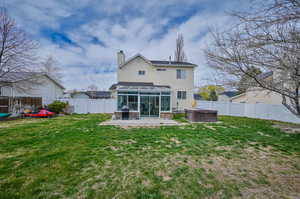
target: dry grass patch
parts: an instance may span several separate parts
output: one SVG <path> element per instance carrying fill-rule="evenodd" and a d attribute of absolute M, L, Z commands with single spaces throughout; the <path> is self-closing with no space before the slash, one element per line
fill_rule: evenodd
<path fill-rule="evenodd" d="M 216 131 L 216 129 L 212 126 L 207 124 L 203 124 L 204 127 L 211 130 Z"/>
<path fill-rule="evenodd" d="M 173 137 L 169 140 L 172 142 L 173 142 L 178 145 L 178 144 L 182 144 L 181 143 L 177 138 Z"/>
<path fill-rule="evenodd" d="M 168 181 L 172 179 L 169 175 L 168 172 L 161 170 L 160 170 L 156 172 L 156 175 L 160 177 L 162 177 L 163 181 Z"/>
<path fill-rule="evenodd" d="M 246 118 L 220 117 L 222 124 L 209 123 L 191 124 L 184 126 L 177 126 L 154 128 L 136 128 L 124 130 L 118 127 L 106 126 L 100 126 L 99 122 L 111 119 L 110 115 L 74 115 L 42 120 L 31 120 L 41 122 L 36 124 L 26 123 L 0 129 L 0 198 L 43 198 L 47 199 L 54 198 L 154 198 L 254 198 L 299 198 L 300 146 L 298 134 L 284 134 L 278 129 L 272 127 L 272 122 Z"/>
<path fill-rule="evenodd" d="M 122 145 L 129 145 L 137 143 L 136 141 L 132 139 L 127 139 L 129 140 L 123 140 L 118 142 Z"/>
<path fill-rule="evenodd" d="M 260 150 L 250 147 L 245 149 L 241 158 L 228 159 L 221 156 L 216 156 L 208 158 L 206 162 L 203 163 L 203 167 L 207 172 L 211 172 L 215 174 L 217 179 L 224 181 L 229 181 L 248 184 L 247 188 L 243 188 L 241 191 L 243 198 L 257 198 L 257 196 L 261 196 L 261 198 L 279 198 L 286 197 L 288 198 L 296 195 L 300 198 L 300 170 L 294 167 L 293 164 L 300 165 L 300 158 L 297 156 L 286 156 L 279 152 L 274 152 L 272 147 L 264 148 Z"/>
<path fill-rule="evenodd" d="M 48 119 L 38 118 L 34 118 L 36 119 L 31 118 L 28 118 L 24 119 L 19 119 L 7 121 L 0 121 L 0 128 L 7 128 L 16 127 L 17 125 L 21 125 L 33 123 L 39 123 L 39 122 L 47 120 Z"/>
<path fill-rule="evenodd" d="M 300 125 L 295 124 L 281 123 L 276 123 L 272 126 L 275 128 L 279 128 L 282 131 L 288 134 L 300 134 Z"/>

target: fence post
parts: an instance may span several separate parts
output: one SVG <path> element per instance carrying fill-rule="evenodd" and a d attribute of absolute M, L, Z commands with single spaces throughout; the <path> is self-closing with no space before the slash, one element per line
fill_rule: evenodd
<path fill-rule="evenodd" d="M 226 104 L 226 115 L 230 115 L 230 103 L 228 101 Z"/>
<path fill-rule="evenodd" d="M 106 99 L 103 99 L 103 113 L 106 113 Z"/>

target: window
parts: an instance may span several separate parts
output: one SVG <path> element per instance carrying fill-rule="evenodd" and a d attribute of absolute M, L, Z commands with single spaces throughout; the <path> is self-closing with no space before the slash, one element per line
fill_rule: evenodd
<path fill-rule="evenodd" d="M 137 111 L 138 109 L 138 96 L 128 96 L 128 105 L 130 110 L 134 110 Z"/>
<path fill-rule="evenodd" d="M 138 73 L 140 75 L 145 75 L 145 71 L 143 70 L 139 70 Z"/>
<path fill-rule="evenodd" d="M 177 94 L 177 99 L 186 99 L 186 91 L 178 91 Z"/>
<path fill-rule="evenodd" d="M 160 68 L 158 68 L 157 71 L 166 71 L 166 69 Z"/>
<path fill-rule="evenodd" d="M 136 111 L 138 110 L 138 96 L 136 95 L 118 95 L 118 110 L 120 111 L 124 106 L 128 106 L 129 110 L 133 110 Z"/>
<path fill-rule="evenodd" d="M 161 111 L 170 111 L 170 96 L 161 96 Z"/>
<path fill-rule="evenodd" d="M 128 96 L 124 95 L 118 95 L 118 110 L 121 110 L 124 106 L 128 106 L 128 101 L 127 100 Z"/>
<path fill-rule="evenodd" d="M 186 79 L 186 71 L 181 69 L 177 69 L 176 71 L 176 75 L 177 79 Z"/>

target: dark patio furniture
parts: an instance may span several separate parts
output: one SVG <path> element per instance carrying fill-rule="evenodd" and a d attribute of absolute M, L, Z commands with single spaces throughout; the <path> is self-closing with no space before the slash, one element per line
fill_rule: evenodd
<path fill-rule="evenodd" d="M 125 107 L 122 107 L 121 112 L 122 110 L 122 120 L 129 120 L 129 108 L 127 106 L 123 106 Z"/>

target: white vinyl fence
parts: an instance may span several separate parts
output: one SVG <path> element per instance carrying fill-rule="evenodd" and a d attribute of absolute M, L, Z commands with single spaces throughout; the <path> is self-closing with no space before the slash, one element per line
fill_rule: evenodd
<path fill-rule="evenodd" d="M 285 122 L 300 123 L 300 119 L 289 111 L 287 108 L 282 105 L 262 104 L 255 104 L 237 103 L 225 102 L 205 101 L 197 101 L 197 107 L 201 109 L 216 110 L 217 110 L 219 115 L 239 116 L 246 117 L 264 119 L 281 121 Z"/>
<path fill-rule="evenodd" d="M 291 113 L 287 108 L 282 105 L 260 104 L 233 103 L 229 102 L 202 101 L 197 101 L 197 107 L 201 109 L 217 110 L 219 115 L 237 116 L 255 118 L 273 120 L 296 123 L 300 123 L 300 119 L 296 116 Z M 91 113 L 114 113 L 117 109 L 117 99 L 62 99 L 60 100 L 66 102 L 68 101 L 70 105 L 74 106 L 74 112 L 82 114 Z"/>
<path fill-rule="evenodd" d="M 117 109 L 117 103 L 116 99 L 61 99 L 60 101 L 68 102 L 71 106 L 74 106 L 74 112 L 77 113 L 81 114 L 94 113 L 112 113 L 116 111 Z"/>

